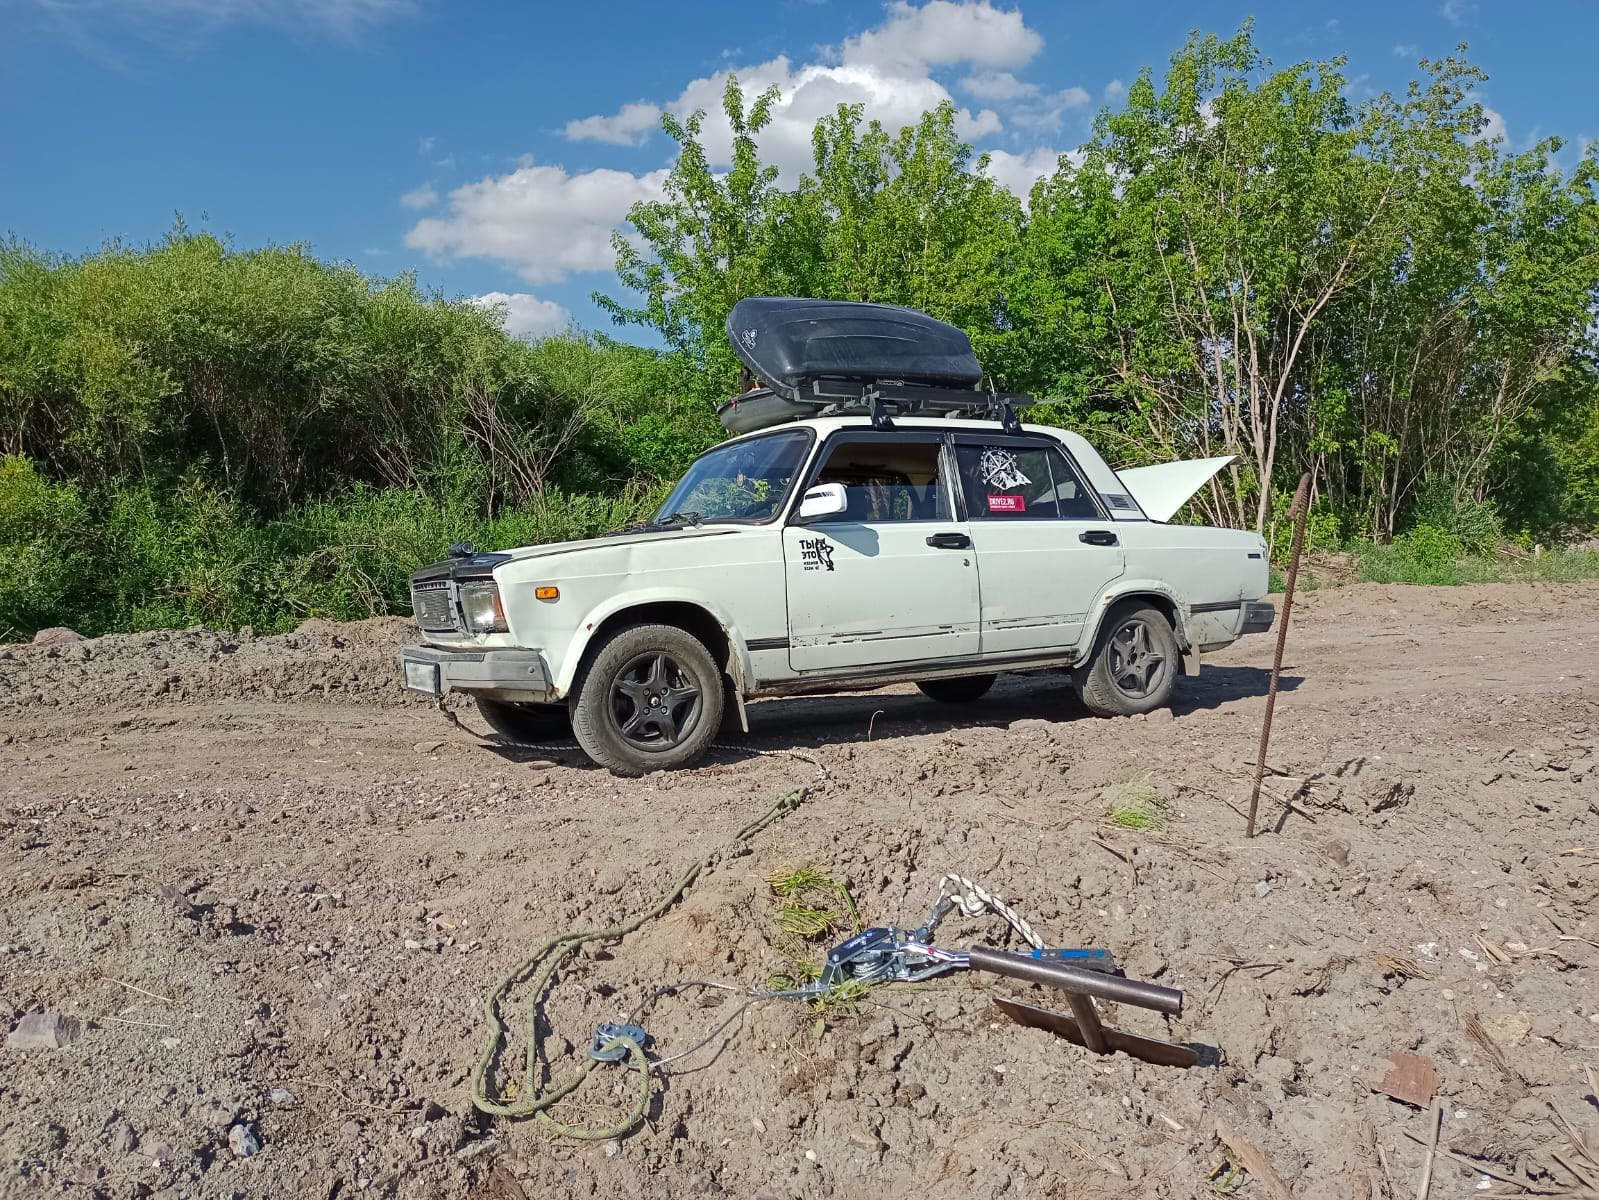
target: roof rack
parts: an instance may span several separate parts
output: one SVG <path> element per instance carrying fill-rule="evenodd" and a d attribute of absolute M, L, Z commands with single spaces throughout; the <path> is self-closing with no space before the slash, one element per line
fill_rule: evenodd
<path fill-rule="evenodd" d="M 869 415 L 875 429 L 890 429 L 894 415 L 961 417 L 996 420 L 1008 434 L 1022 431 L 1015 409 L 1032 402 L 1029 395 L 905 383 L 900 380 L 861 380 L 819 376 L 805 381 L 792 400 L 764 387 L 747 392 L 720 406 L 717 415 L 729 433 L 742 434 L 806 418 L 851 415 Z"/>

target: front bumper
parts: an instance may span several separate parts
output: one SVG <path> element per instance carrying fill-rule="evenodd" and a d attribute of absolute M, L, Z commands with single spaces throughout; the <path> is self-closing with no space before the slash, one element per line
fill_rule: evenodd
<path fill-rule="evenodd" d="M 438 697 L 450 691 L 503 694 L 505 698 L 529 701 L 543 701 L 549 698 L 550 683 L 541 654 L 538 650 L 521 649 L 449 650 L 428 646 L 409 646 L 402 651 L 402 678 L 407 689 Z"/>
<path fill-rule="evenodd" d="M 1240 636 L 1250 634 L 1267 632 L 1273 627 L 1275 613 L 1274 605 L 1268 602 L 1248 602 L 1243 605 L 1243 613 L 1239 632 Z"/>

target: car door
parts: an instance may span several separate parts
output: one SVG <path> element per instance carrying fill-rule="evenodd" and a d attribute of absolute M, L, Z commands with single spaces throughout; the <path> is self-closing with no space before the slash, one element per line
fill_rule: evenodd
<path fill-rule="evenodd" d="M 824 482 L 845 487 L 846 511 L 807 523 L 792 522 L 783 533 L 790 640 L 790 666 L 796 671 L 838 671 L 975 655 L 980 647 L 978 578 L 967 523 L 956 518 L 947 451 L 941 433 L 846 431 L 834 434 L 818 455 L 816 467 L 797 494 Z"/>
<path fill-rule="evenodd" d="M 996 434 L 960 433 L 953 438 L 956 470 L 981 578 L 981 654 L 986 657 L 1074 647 L 1081 637 L 1089 609 L 1105 585 L 1123 573 L 1124 559 L 1116 527 L 1059 442 L 1044 436 Z"/>

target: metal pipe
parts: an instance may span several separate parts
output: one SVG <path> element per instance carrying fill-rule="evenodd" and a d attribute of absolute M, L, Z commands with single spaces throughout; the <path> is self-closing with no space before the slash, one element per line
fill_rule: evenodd
<path fill-rule="evenodd" d="M 973 947 L 966 951 L 970 968 L 1057 988 L 1076 994 L 1153 1010 L 1171 1015 L 1181 1015 L 1184 994 L 1179 990 L 1147 982 L 1084 970 L 1059 963 L 1035 960 L 1029 956 L 981 947 Z"/>
<path fill-rule="evenodd" d="M 1306 471 L 1297 486 L 1293 509 L 1295 524 L 1284 595 L 1282 617 L 1278 627 L 1273 666 L 1270 679 L 1246 826 L 1246 838 L 1253 838 L 1259 797 L 1264 773 L 1282 662 L 1303 544 L 1310 497 L 1312 475 Z"/>

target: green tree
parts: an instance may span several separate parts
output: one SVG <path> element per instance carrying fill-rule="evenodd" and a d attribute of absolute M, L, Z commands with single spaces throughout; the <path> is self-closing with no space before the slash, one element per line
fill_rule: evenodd
<path fill-rule="evenodd" d="M 963 326 L 998 375 L 1016 333 L 1005 317 L 1005 292 L 1020 239 L 1021 207 L 1012 196 L 981 171 L 986 162 L 954 135 L 954 107 L 946 103 L 892 136 L 876 121 L 862 127 L 862 109 L 845 105 L 817 125 L 813 139 L 815 170 L 790 191 L 778 187 L 776 168 L 760 162 L 758 140 L 777 95 L 769 90 L 746 108 L 737 79 L 729 79 L 723 105 L 734 134 L 733 168 L 723 176 L 712 170 L 700 139 L 704 113 L 662 120 L 680 147 L 661 200 L 635 204 L 629 218 L 643 245 L 619 233 L 615 240 L 618 274 L 637 302 L 596 295 L 596 300 L 621 324 L 652 328 L 685 366 L 703 403 L 716 404 L 737 388 L 738 364 L 725 335 L 725 319 L 738 299 L 754 295 L 811 295 L 909 305 Z"/>

